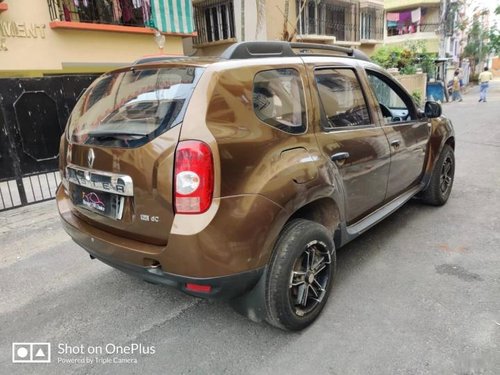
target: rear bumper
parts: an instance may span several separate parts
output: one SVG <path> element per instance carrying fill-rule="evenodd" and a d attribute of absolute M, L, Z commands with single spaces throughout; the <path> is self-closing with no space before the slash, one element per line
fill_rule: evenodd
<path fill-rule="evenodd" d="M 99 260 L 108 265 L 128 274 L 141 278 L 146 281 L 156 284 L 166 285 L 180 290 L 187 294 L 202 298 L 213 299 L 231 299 L 240 296 L 253 287 L 258 281 L 263 274 L 264 268 L 250 271 L 228 276 L 209 278 L 193 278 L 167 273 L 158 268 L 141 267 L 136 265 L 121 263 L 113 259 L 108 259 L 87 249 L 84 249 L 94 258 Z M 207 293 L 196 292 L 185 288 L 187 284 L 208 285 L 211 287 L 211 291 Z"/>
<path fill-rule="evenodd" d="M 143 279 L 151 283 L 167 285 L 178 289 L 188 294 L 199 297 L 213 299 L 230 299 L 241 295 L 255 286 L 264 272 L 265 266 L 228 274 L 205 277 L 188 276 L 166 271 L 160 267 L 145 265 L 145 259 L 159 260 L 161 265 L 175 262 L 170 256 L 169 262 L 164 260 L 171 243 L 167 247 L 148 244 L 130 239 L 126 239 L 101 230 L 90 225 L 72 213 L 71 203 L 65 196 L 63 191 L 59 188 L 57 203 L 63 226 L 65 230 L 75 242 L 83 248 L 93 257 L 115 268 Z M 211 287 L 210 292 L 197 292 L 185 288 L 187 284 L 207 285 Z M 180 263 L 186 263 L 186 257 L 176 260 Z M 197 263 L 194 258 L 193 263 Z"/>
<path fill-rule="evenodd" d="M 261 268 L 228 276 L 224 276 L 207 278 L 196 278 L 183 276 L 164 272 L 161 268 L 147 267 L 143 267 L 133 264 L 122 262 L 114 258 L 107 257 L 88 248 L 85 244 L 77 240 L 78 234 L 73 226 L 63 220 L 64 228 L 77 244 L 84 248 L 89 253 L 91 257 L 97 259 L 110 266 L 127 273 L 143 279 L 152 283 L 165 285 L 173 287 L 193 296 L 212 299 L 230 299 L 242 295 L 256 284 L 262 275 L 265 268 Z M 187 283 L 201 285 L 210 285 L 211 291 L 207 293 L 196 292 L 186 289 Z"/>

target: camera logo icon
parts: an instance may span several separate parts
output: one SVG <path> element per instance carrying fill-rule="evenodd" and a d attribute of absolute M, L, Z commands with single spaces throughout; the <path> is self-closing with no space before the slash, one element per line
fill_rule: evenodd
<path fill-rule="evenodd" d="M 12 343 L 12 363 L 51 363 L 51 347 L 50 343 Z"/>

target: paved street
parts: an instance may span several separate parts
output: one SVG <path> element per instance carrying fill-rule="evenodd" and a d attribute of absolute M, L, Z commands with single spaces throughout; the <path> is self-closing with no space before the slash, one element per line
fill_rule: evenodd
<path fill-rule="evenodd" d="M 395 214 L 338 252 L 338 275 L 329 301 L 320 319 L 308 329 L 299 333 L 285 333 L 264 324 L 256 324 L 237 314 L 226 304 L 195 299 L 168 288 L 148 284 L 91 259 L 62 230 L 53 201 L 0 213 L 0 374 L 147 374 L 151 373 L 234 374 L 500 374 L 500 81 L 495 81 L 491 87 L 487 103 L 478 103 L 478 87 L 471 89 L 461 103 L 445 103 L 443 112 L 452 119 L 456 130 L 456 153 L 457 167 L 454 189 L 447 205 L 441 208 L 427 207 L 413 200 Z M 58 354 L 58 344 L 83 347 L 129 346 L 135 343 L 155 348 L 155 354 L 111 355 L 107 357 L 134 358 L 138 363 L 110 363 L 70 364 L 57 361 L 97 356 L 77 354 Z M 52 346 L 52 364 L 11 364 L 12 342 L 50 342 Z"/>

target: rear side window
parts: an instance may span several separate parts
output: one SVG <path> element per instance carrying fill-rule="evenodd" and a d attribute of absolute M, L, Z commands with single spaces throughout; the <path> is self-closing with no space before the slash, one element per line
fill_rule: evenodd
<path fill-rule="evenodd" d="M 67 131 L 69 140 L 73 143 L 117 147 L 137 147 L 149 141 L 182 121 L 189 100 L 196 84 L 203 71 L 203 68 L 187 67 L 174 67 L 159 69 L 142 69 L 138 68 L 104 75 L 97 79 L 87 90 L 78 101 L 71 115 Z"/>
<path fill-rule="evenodd" d="M 262 121 L 270 125 L 283 131 L 295 134 L 302 133 L 306 130 L 306 112 L 305 108 L 303 87 L 299 72 L 294 69 L 285 68 L 260 72 L 255 76 L 253 87 L 253 105 L 256 116 Z"/>
<path fill-rule="evenodd" d="M 315 78 L 326 121 L 323 121 L 323 126 L 328 129 L 343 127 L 351 127 L 371 125 L 371 122 L 365 99 L 358 79 L 354 71 L 350 69 L 329 69 L 315 70 Z"/>

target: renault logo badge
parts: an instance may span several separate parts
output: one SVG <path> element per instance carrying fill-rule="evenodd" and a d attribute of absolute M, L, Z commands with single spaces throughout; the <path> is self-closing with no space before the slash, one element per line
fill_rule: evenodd
<path fill-rule="evenodd" d="M 93 149 L 89 149 L 87 156 L 88 167 L 91 168 L 93 167 L 94 162 L 95 158 L 95 154 Z"/>

